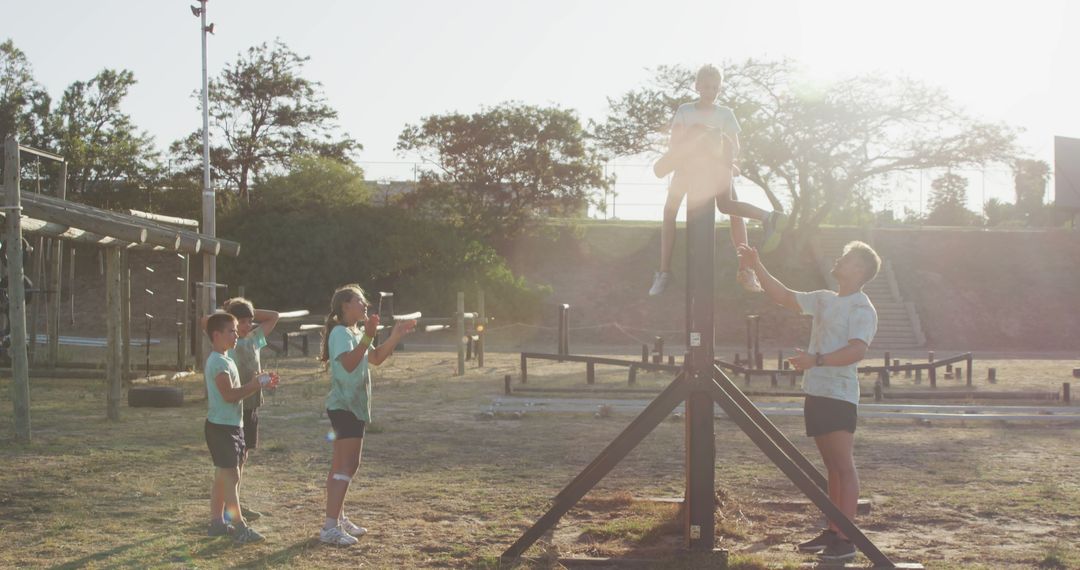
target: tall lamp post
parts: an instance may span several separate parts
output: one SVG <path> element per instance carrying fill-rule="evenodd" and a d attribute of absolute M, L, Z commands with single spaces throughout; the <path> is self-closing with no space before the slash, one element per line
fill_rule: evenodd
<path fill-rule="evenodd" d="M 201 54 L 201 95 L 202 117 L 203 167 L 202 203 L 202 233 L 211 237 L 216 237 L 216 216 L 215 193 L 211 185 L 210 175 L 209 136 L 208 84 L 207 73 L 207 33 L 214 33 L 214 23 L 207 24 L 206 8 L 207 0 L 198 0 L 200 6 L 191 6 L 192 14 L 200 18 Z M 199 292 L 202 300 L 199 306 L 202 315 L 210 314 L 216 307 L 216 256 L 204 252 L 203 257 L 203 278 Z"/>

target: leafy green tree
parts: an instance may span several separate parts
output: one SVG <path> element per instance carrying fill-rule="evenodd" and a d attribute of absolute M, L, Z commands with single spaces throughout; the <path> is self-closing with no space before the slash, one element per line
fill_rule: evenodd
<path fill-rule="evenodd" d="M 956 226 L 971 225 L 976 221 L 977 215 L 966 208 L 968 180 L 964 177 L 951 173 L 947 173 L 931 181 L 931 191 L 928 201 L 929 211 L 926 218 L 926 223 L 930 225 L 949 226 Z"/>
<path fill-rule="evenodd" d="M 828 85 L 814 85 L 802 79 L 794 62 L 750 60 L 725 65 L 725 85 L 718 102 L 733 109 L 741 124 L 742 153 L 738 162 L 744 177 L 763 189 L 775 207 L 781 206 L 780 194 L 786 194 L 797 232 L 808 233 L 869 186 L 865 183 L 890 172 L 1009 160 L 1014 153 L 1015 133 L 1010 128 L 969 118 L 939 89 L 911 80 L 868 74 L 843 79 Z M 694 70 L 677 66 L 658 67 L 652 82 L 609 101 L 610 113 L 604 121 L 592 126 L 602 148 L 614 157 L 662 151 L 666 141 L 665 127 L 679 104 L 693 100 Z"/>
<path fill-rule="evenodd" d="M 346 160 L 350 154 L 362 146 L 345 134 L 338 134 L 335 122 L 339 115 L 324 99 L 321 83 L 303 77 L 303 66 L 311 58 L 298 55 L 280 40 L 251 47 L 225 68 L 219 76 L 209 82 L 210 129 L 212 177 L 218 186 L 235 190 L 242 202 L 246 202 L 253 183 L 262 174 L 278 174 L 288 170 L 294 156 L 314 155 Z M 201 176 L 202 162 L 201 129 L 172 144 L 169 150 L 179 166 L 193 176 Z"/>
<path fill-rule="evenodd" d="M 76 81 L 67 88 L 49 119 L 48 129 L 57 149 L 68 161 L 68 194 L 81 195 L 86 202 L 98 205 L 119 205 L 127 207 L 138 207 L 145 202 L 145 190 L 160 174 L 159 156 L 151 136 L 136 127 L 129 116 L 121 110 L 121 104 L 136 81 L 131 71 L 104 69 L 88 81 Z"/>
<path fill-rule="evenodd" d="M 588 142 L 586 133 L 574 112 L 556 107 L 541 107 L 511 102 L 470 114 L 453 113 L 426 117 L 417 125 L 407 125 L 399 136 L 397 151 L 418 153 L 424 162 L 433 166 L 421 172 L 417 189 L 404 198 L 408 205 L 447 220 L 500 247 L 525 232 L 542 216 L 579 216 L 590 203 L 598 203 L 598 192 L 609 188 L 614 179 L 605 175 L 602 157 Z"/>
<path fill-rule="evenodd" d="M 15 46 L 9 38 L 0 44 L 0 141 L 12 134 L 18 136 L 21 143 L 37 147 L 46 147 L 45 134 L 45 124 L 48 117 L 51 101 L 46 91 L 34 78 L 32 67 L 24 53 Z"/>
<path fill-rule="evenodd" d="M 1050 166 L 1046 161 L 1031 159 L 1016 159 L 1013 164 L 1016 204 L 1017 213 L 1024 218 L 1028 225 L 1041 225 L 1049 218 L 1045 204 L 1046 192 L 1050 177 Z"/>
<path fill-rule="evenodd" d="M 261 204 L 272 207 L 329 211 L 337 208 L 370 202 L 371 192 L 364 180 L 363 169 L 350 162 L 343 162 L 330 158 L 309 155 L 294 159 L 291 171 L 287 174 L 268 177 L 259 186 L 258 199 Z"/>

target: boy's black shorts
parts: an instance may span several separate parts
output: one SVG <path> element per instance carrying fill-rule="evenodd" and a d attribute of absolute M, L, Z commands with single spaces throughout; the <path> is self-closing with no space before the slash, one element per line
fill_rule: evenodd
<path fill-rule="evenodd" d="M 335 435 L 335 439 L 359 438 L 363 438 L 366 430 L 366 422 L 357 418 L 352 412 L 344 410 L 336 410 L 326 409 L 329 418 Z"/>
<path fill-rule="evenodd" d="M 830 398 L 807 395 L 804 402 L 804 418 L 807 437 L 814 437 L 837 431 L 847 431 L 855 434 L 857 419 L 857 406 L 851 402 Z"/>
<path fill-rule="evenodd" d="M 243 428 L 245 449 L 253 449 L 257 448 L 259 437 L 258 427 L 259 423 L 258 408 L 253 408 L 249 409 L 245 407 L 243 414 Z"/>
<path fill-rule="evenodd" d="M 205 437 L 215 467 L 222 468 L 236 468 L 242 464 L 245 445 L 243 429 L 239 426 L 225 425 L 213 423 L 207 420 L 204 427 Z"/>

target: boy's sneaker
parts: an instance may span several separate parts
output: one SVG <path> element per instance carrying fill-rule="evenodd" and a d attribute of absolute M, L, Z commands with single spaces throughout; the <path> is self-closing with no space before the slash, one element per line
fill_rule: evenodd
<path fill-rule="evenodd" d="M 763 292 L 763 289 L 754 271 L 749 268 L 739 269 L 737 273 L 737 282 L 746 290 L 750 292 L 757 293 Z"/>
<path fill-rule="evenodd" d="M 665 291 L 671 276 L 671 271 L 659 271 L 654 273 L 654 280 L 652 286 L 649 291 L 649 296 L 657 296 L 661 294 Z"/>
<path fill-rule="evenodd" d="M 245 507 L 241 507 L 241 513 L 244 520 L 251 521 L 257 520 L 263 516 L 262 513 Z"/>
<path fill-rule="evenodd" d="M 212 537 L 216 537 L 225 536 L 231 533 L 235 530 L 233 526 L 224 522 L 214 521 L 209 524 L 207 536 Z"/>
<path fill-rule="evenodd" d="M 349 535 L 356 537 L 365 535 L 368 531 L 366 528 L 355 524 L 346 517 L 342 517 L 339 521 L 340 528 Z"/>
<path fill-rule="evenodd" d="M 819 552 L 825 549 L 838 539 L 836 532 L 831 529 L 824 529 L 817 537 L 799 544 L 796 548 L 801 552 Z"/>
<path fill-rule="evenodd" d="M 324 528 L 320 530 L 320 542 L 338 546 L 350 546 L 359 543 L 358 539 L 347 533 L 339 525 L 331 528 Z"/>
<path fill-rule="evenodd" d="M 855 557 L 857 553 L 855 546 L 848 540 L 837 537 L 834 541 L 821 552 L 819 556 L 822 560 L 829 561 L 843 561 L 851 559 Z"/>
<path fill-rule="evenodd" d="M 266 539 L 265 537 L 248 525 L 243 527 L 238 528 L 233 538 L 237 544 L 246 544 L 260 542 Z"/>
<path fill-rule="evenodd" d="M 775 250 L 779 245 L 782 238 L 783 231 L 787 228 L 789 220 L 788 216 L 779 211 L 775 211 L 767 215 L 763 221 L 764 229 L 764 242 L 762 246 L 762 253 L 768 253 Z"/>

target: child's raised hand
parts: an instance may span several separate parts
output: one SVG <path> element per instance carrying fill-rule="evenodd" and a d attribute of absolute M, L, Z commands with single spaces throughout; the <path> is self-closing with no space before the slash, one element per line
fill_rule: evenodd
<path fill-rule="evenodd" d="M 377 334 L 380 318 L 378 314 L 370 314 L 364 324 L 364 333 L 369 337 L 373 337 Z"/>

